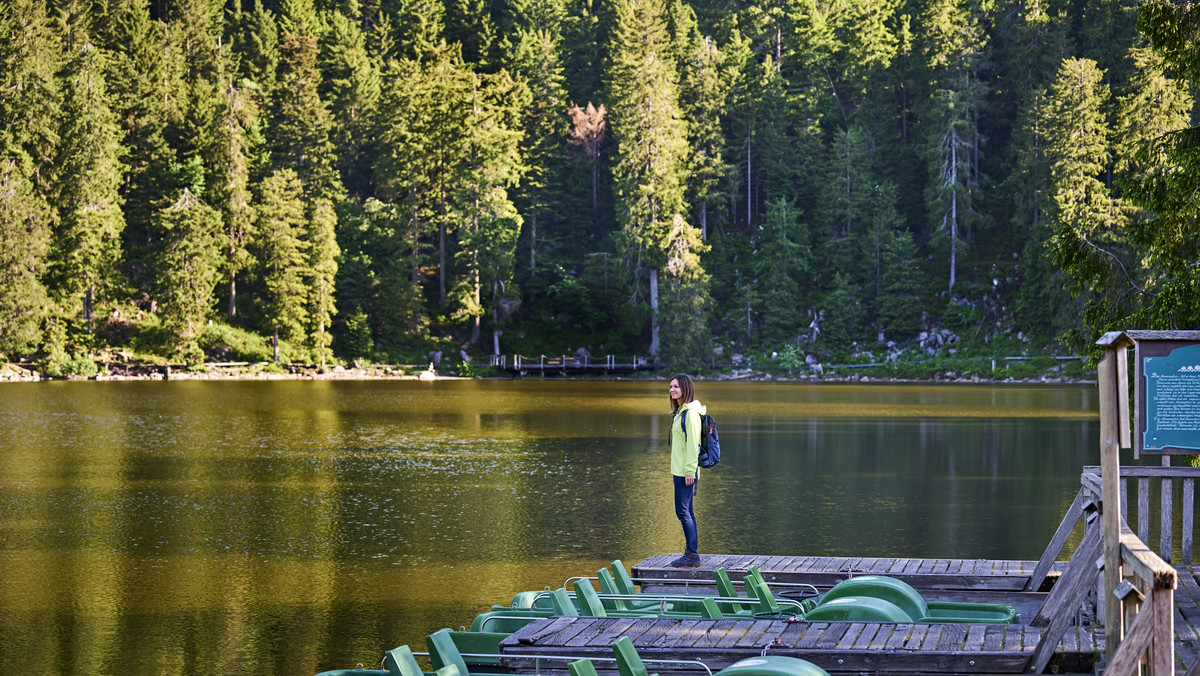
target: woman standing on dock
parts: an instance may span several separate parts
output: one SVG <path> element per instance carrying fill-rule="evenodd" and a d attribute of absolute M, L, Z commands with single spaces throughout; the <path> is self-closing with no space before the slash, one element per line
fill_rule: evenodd
<path fill-rule="evenodd" d="M 698 537 L 693 505 L 698 479 L 698 461 L 701 430 L 701 418 L 706 412 L 706 407 L 695 399 L 693 382 L 690 376 L 681 373 L 672 378 L 669 385 L 669 395 L 673 414 L 669 435 L 669 444 L 671 452 L 671 472 L 673 477 L 675 509 L 683 529 L 685 540 L 684 555 L 670 564 L 675 567 L 698 567 L 701 561 L 698 551 Z"/>

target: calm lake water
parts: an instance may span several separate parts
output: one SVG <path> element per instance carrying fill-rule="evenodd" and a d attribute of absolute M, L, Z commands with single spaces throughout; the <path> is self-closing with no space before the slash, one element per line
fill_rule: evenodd
<path fill-rule="evenodd" d="M 561 585 L 569 575 L 589 574 L 618 557 L 630 565 L 651 554 L 680 552 L 684 543 L 672 504 L 665 435 L 668 408 L 665 382 L 490 381 L 280 382 L 66 382 L 0 385 L 0 671 L 19 673 L 172 674 L 310 674 L 325 669 L 377 665 L 384 650 L 405 643 L 424 651 L 423 635 L 441 627 L 463 625 L 492 603 L 507 603 L 515 591 Z M 719 421 L 724 462 L 701 476 L 697 505 L 701 552 L 1037 559 L 1079 487 L 1080 466 L 1099 463 L 1095 386 L 833 385 L 698 382 L 697 394 Z"/>

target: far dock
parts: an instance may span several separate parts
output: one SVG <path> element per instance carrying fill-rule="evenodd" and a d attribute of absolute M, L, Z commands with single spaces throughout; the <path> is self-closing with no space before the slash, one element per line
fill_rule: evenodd
<path fill-rule="evenodd" d="M 656 364 L 647 357 L 632 356 L 626 361 L 614 355 L 609 355 L 596 360 L 589 355 L 540 355 L 536 357 L 531 357 L 515 354 L 513 355 L 492 355 L 489 365 L 503 372 L 522 376 L 532 374 L 543 376 L 582 374 L 619 374 L 653 370 L 657 368 Z"/>

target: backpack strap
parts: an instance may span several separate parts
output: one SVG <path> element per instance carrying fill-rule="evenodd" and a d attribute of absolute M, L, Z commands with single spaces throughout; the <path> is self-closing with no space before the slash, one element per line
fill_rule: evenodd
<path fill-rule="evenodd" d="M 686 438 L 686 419 L 687 407 L 681 407 L 681 430 L 682 428 L 684 442 L 686 443 L 687 439 Z"/>

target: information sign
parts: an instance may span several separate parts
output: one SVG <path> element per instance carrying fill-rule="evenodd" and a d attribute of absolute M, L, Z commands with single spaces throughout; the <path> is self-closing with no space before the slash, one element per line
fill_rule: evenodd
<path fill-rule="evenodd" d="M 1139 365 L 1144 385 L 1144 415 L 1139 426 L 1142 436 L 1141 452 L 1151 453 L 1200 452 L 1200 345 L 1189 345 L 1175 348 L 1160 356 L 1147 356 L 1143 351 Z"/>

